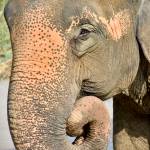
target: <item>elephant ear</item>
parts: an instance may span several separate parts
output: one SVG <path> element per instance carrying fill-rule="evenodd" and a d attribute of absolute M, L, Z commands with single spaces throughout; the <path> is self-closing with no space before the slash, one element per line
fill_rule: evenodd
<path fill-rule="evenodd" d="M 149 63 L 150 63 L 150 0 L 142 0 L 140 8 L 138 13 L 138 17 L 137 32 L 137 38 L 140 44 L 144 54 Z"/>

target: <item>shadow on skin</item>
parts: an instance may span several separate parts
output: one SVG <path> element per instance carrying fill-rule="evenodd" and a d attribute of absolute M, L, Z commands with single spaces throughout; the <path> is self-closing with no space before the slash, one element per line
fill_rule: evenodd
<path fill-rule="evenodd" d="M 120 143 L 125 143 L 122 145 L 126 145 L 134 149 L 140 149 L 147 150 L 147 148 L 148 146 L 150 150 L 150 131 L 149 124 L 150 126 L 150 121 L 149 119 L 150 115 L 146 114 L 141 114 L 142 110 L 140 109 L 139 108 L 137 104 L 133 102 L 133 100 L 128 98 L 128 97 L 122 95 L 119 99 L 114 98 L 114 112 L 116 116 L 115 115 L 114 122 L 114 134 L 115 132 L 118 136 L 116 140 Z M 120 102 L 121 100 L 121 104 Z"/>

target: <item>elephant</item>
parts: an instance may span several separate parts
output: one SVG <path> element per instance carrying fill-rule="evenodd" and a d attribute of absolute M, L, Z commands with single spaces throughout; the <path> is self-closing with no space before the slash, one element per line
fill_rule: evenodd
<path fill-rule="evenodd" d="M 150 0 L 50 0 L 9 0 L 4 12 L 10 33 L 13 52 L 13 62 L 9 89 L 8 104 L 8 112 L 10 128 L 13 140 L 18 150 L 50 150 L 63 150 L 80 149 L 89 150 L 106 149 L 106 139 L 109 128 L 109 121 L 107 113 L 105 118 L 104 108 L 97 105 L 98 99 L 104 101 L 109 98 L 113 97 L 114 118 L 113 119 L 113 142 L 115 150 L 150 150 L 150 44 L 149 40 L 150 30 Z M 66 131 L 70 135 L 77 135 L 77 140 L 73 146 L 65 140 Z M 94 125 L 94 130 L 89 122 L 92 119 L 99 123 Z M 98 120 L 98 117 L 93 118 L 95 112 L 100 114 L 102 120 Z M 88 138 L 83 134 L 94 135 Z M 108 124 L 100 126 L 100 122 Z M 82 106 L 88 104 L 86 109 Z M 75 115 L 77 111 L 80 115 Z M 76 119 L 72 121 L 74 115 Z M 92 107 L 90 102 L 93 102 Z"/>

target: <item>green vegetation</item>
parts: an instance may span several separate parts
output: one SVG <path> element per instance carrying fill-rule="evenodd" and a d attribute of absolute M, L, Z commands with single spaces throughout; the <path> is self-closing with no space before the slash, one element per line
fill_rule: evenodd
<path fill-rule="evenodd" d="M 8 29 L 7 25 L 5 21 L 3 12 L 6 2 L 6 0 L 0 0 L 0 80 L 4 78 L 5 78 L 9 77 L 11 64 L 12 53 L 11 49 L 10 38 Z"/>
<path fill-rule="evenodd" d="M 4 0 L 0 0 L 0 55 L 4 55 L 0 57 L 5 57 L 2 59 L 0 59 L 0 63 L 5 62 L 3 61 L 7 61 L 6 60 L 11 58 L 11 47 L 9 33 L 5 20 L 3 14 L 3 10 L 5 5 L 5 1 Z"/>

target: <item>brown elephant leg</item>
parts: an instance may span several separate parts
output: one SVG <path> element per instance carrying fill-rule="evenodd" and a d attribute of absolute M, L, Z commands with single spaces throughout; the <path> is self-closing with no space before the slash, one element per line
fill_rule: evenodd
<path fill-rule="evenodd" d="M 93 96 L 86 96 L 82 98 L 76 101 L 76 102 L 69 118 L 68 117 L 67 126 L 67 134 L 71 136 L 77 136 L 77 137 L 74 143 L 75 145 L 79 145 L 89 142 L 102 141 L 97 143 L 102 143 L 99 145 L 97 144 L 97 148 L 101 150 L 106 149 L 108 144 L 108 139 L 110 132 L 110 120 L 108 111 L 103 102 L 99 99 Z"/>
<path fill-rule="evenodd" d="M 121 95 L 114 98 L 114 134 L 113 138 L 114 142 L 114 150 L 150 150 L 150 115 L 141 114 L 134 110 L 135 107 L 137 107 L 136 104 L 134 104 L 132 100 L 125 96 L 121 96 Z"/>

